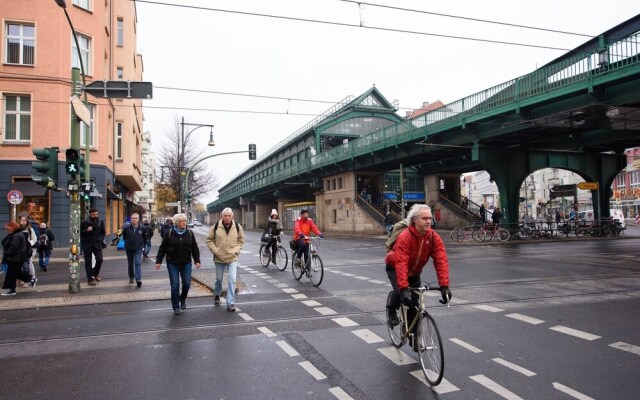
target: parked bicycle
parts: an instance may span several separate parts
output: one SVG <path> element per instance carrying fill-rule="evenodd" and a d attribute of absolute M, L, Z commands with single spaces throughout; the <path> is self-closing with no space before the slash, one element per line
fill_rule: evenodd
<path fill-rule="evenodd" d="M 306 275 L 310 280 L 313 286 L 317 287 L 322 283 L 324 272 L 322 260 L 317 253 L 318 244 L 314 243 L 315 240 L 320 238 L 312 237 L 309 240 L 309 257 L 304 264 L 301 260 L 296 260 L 297 246 L 295 249 L 292 244 L 291 252 L 292 264 L 292 272 L 295 279 L 299 281 L 303 275 Z M 305 257 L 302 254 L 302 259 Z M 293 240 L 292 243 L 296 243 Z"/>
<path fill-rule="evenodd" d="M 508 241 L 510 238 L 510 232 L 506 229 L 502 227 L 498 224 L 485 224 L 477 230 L 473 231 L 472 236 L 477 242 L 489 241 L 496 237 L 500 241 Z"/>
<path fill-rule="evenodd" d="M 276 247 L 275 255 L 272 255 L 272 251 L 273 243 L 278 241 L 278 236 L 268 235 L 270 241 L 266 242 L 263 241 L 259 249 L 259 256 L 261 264 L 263 267 L 267 268 L 270 263 L 273 263 L 280 271 L 284 271 L 286 269 L 288 262 L 288 255 L 286 249 L 282 246 L 278 244 Z"/>
<path fill-rule="evenodd" d="M 392 325 L 387 311 L 387 325 L 392 343 L 398 349 L 408 341 L 413 350 L 417 352 L 421 367 L 426 379 L 431 385 L 436 386 L 441 382 L 444 372 L 444 351 L 440 334 L 435 321 L 426 308 L 424 300 L 424 292 L 428 290 L 435 290 L 440 291 L 440 287 L 431 287 L 427 282 L 424 286 L 409 288 L 418 301 L 413 305 L 415 309 L 415 315 L 411 321 L 407 320 L 409 310 L 407 306 L 401 304 L 399 316 L 400 324 Z M 391 302 L 394 291 L 390 291 L 387 300 L 387 308 L 391 308 Z"/>
<path fill-rule="evenodd" d="M 454 228 L 450 234 L 450 239 L 454 242 L 460 243 L 464 241 L 473 237 L 473 232 L 479 229 L 479 226 L 475 225 L 469 225 L 467 226 Z"/>

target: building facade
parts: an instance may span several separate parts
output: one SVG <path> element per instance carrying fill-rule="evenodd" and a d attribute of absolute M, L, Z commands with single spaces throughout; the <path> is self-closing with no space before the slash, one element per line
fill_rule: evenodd
<path fill-rule="evenodd" d="M 24 200 L 15 206 L 0 200 L 0 213 L 6 221 L 18 212 L 27 211 L 35 221 L 49 223 L 58 239 L 54 246 L 66 245 L 69 238 L 69 202 L 66 190 L 69 176 L 65 174 L 65 149 L 70 147 L 70 129 L 72 124 L 70 98 L 72 88 L 71 69 L 83 66 L 85 83 L 106 80 L 141 80 L 143 71 L 142 56 L 136 52 L 136 3 L 126 0 L 67 0 L 66 9 L 77 33 L 78 49 L 63 10 L 53 1 L 33 3 L 21 0 L 3 0 L 0 9 L 2 28 L 0 44 L 0 96 L 2 100 L 0 112 L 0 193 L 5 195 L 12 190 L 21 191 Z M 142 189 L 142 144 L 143 120 L 141 100 L 115 99 L 87 96 L 91 125 L 80 124 L 81 148 L 90 165 L 90 176 L 99 192 L 80 208 L 96 207 L 105 221 L 108 234 L 114 232 L 121 224 L 127 214 L 138 207 L 134 202 L 134 193 Z M 31 174 L 37 174 L 30 163 L 36 159 L 31 148 L 59 147 L 58 178 L 59 191 L 51 191 L 30 181 Z"/>

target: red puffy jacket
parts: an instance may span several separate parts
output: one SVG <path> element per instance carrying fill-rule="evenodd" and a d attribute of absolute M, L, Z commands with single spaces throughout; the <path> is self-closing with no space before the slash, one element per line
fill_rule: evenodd
<path fill-rule="evenodd" d="M 430 256 L 433 258 L 438 281 L 440 286 L 449 286 L 449 269 L 447 256 L 443 241 L 439 234 L 431 229 L 429 229 L 424 237 L 420 237 L 414 226 L 410 226 L 399 235 L 392 250 L 388 252 L 384 262 L 395 269 L 396 273 L 398 288 L 401 290 L 408 288 L 408 277 L 420 274 L 428 261 Z"/>
<path fill-rule="evenodd" d="M 311 218 L 302 219 L 300 216 L 295 222 L 294 231 L 294 240 L 298 240 L 301 234 L 309 238 L 311 232 L 313 231 L 316 235 L 320 235 L 321 233 Z M 307 243 L 310 241 L 306 238 L 305 241 Z"/>

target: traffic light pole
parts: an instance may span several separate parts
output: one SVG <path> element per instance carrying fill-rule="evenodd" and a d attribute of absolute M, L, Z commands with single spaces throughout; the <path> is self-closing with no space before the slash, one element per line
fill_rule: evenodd
<path fill-rule="evenodd" d="M 405 212 L 404 191 L 404 172 L 403 165 L 401 162 L 400 167 L 400 193 L 401 199 L 400 203 L 401 207 L 401 218 L 403 219 L 406 217 Z"/>
<path fill-rule="evenodd" d="M 79 187 L 80 175 L 72 175 L 67 186 L 76 190 L 68 190 L 70 201 L 70 240 L 69 263 L 69 293 L 74 294 L 80 292 L 79 248 L 80 244 L 80 210 Z M 71 119 L 70 123 L 71 129 L 71 148 L 76 149 L 80 149 L 80 126 L 81 122 L 77 117 L 72 106 L 71 111 Z M 72 68 L 72 81 L 71 96 L 77 95 L 80 93 L 82 85 L 80 81 L 80 72 L 78 68 Z"/>

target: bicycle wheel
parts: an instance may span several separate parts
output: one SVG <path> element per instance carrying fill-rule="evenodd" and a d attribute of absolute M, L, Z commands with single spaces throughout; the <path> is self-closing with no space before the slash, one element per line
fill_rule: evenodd
<path fill-rule="evenodd" d="M 486 240 L 487 233 L 486 230 L 482 229 L 478 229 L 478 230 L 473 231 L 472 236 L 473 239 L 478 242 L 482 242 Z"/>
<path fill-rule="evenodd" d="M 417 340 L 419 341 L 418 355 L 423 372 L 427 381 L 433 386 L 437 385 L 442 381 L 444 370 L 444 352 L 439 331 L 435 322 L 429 313 L 424 312 L 420 317 Z"/>
<path fill-rule="evenodd" d="M 387 325 L 391 341 L 394 347 L 399 348 L 403 345 L 406 340 L 406 336 L 403 334 L 404 324 L 402 313 L 397 311 L 400 323 L 396 325 L 392 325 L 389 320 L 389 314 L 387 310 L 390 307 L 392 296 L 394 292 L 392 290 L 388 295 L 386 304 L 387 308 L 386 313 L 387 321 Z"/>
<path fill-rule="evenodd" d="M 510 238 L 510 234 L 508 230 L 504 228 L 499 228 L 497 231 L 496 235 L 499 241 L 508 241 Z"/>
<path fill-rule="evenodd" d="M 276 255 L 275 264 L 277 268 L 281 271 L 283 271 L 286 269 L 288 262 L 288 255 L 286 250 L 282 246 L 278 246 L 277 248 Z"/>
<path fill-rule="evenodd" d="M 464 241 L 466 238 L 466 234 L 464 230 L 459 229 L 458 231 L 457 229 L 457 234 L 455 240 L 455 241 L 459 243 Z"/>
<path fill-rule="evenodd" d="M 450 236 L 450 238 L 452 242 L 458 242 L 457 238 L 458 234 L 459 228 L 455 228 L 451 231 Z"/>
<path fill-rule="evenodd" d="M 260 247 L 259 252 L 259 256 L 261 265 L 266 268 L 269 264 L 271 259 L 271 253 L 270 249 L 266 244 L 262 244 Z"/>
<path fill-rule="evenodd" d="M 299 281 L 300 280 L 302 276 L 304 271 L 302 265 L 296 265 L 295 260 L 295 252 L 292 252 L 292 268 L 291 268 L 294 278 Z"/>
<path fill-rule="evenodd" d="M 575 236 L 579 238 L 584 236 L 588 229 L 588 228 L 580 226 L 576 226 L 575 231 Z"/>
<path fill-rule="evenodd" d="M 314 287 L 318 287 L 322 282 L 324 273 L 322 260 L 319 256 L 314 254 L 311 258 L 309 269 L 309 278 Z"/>

